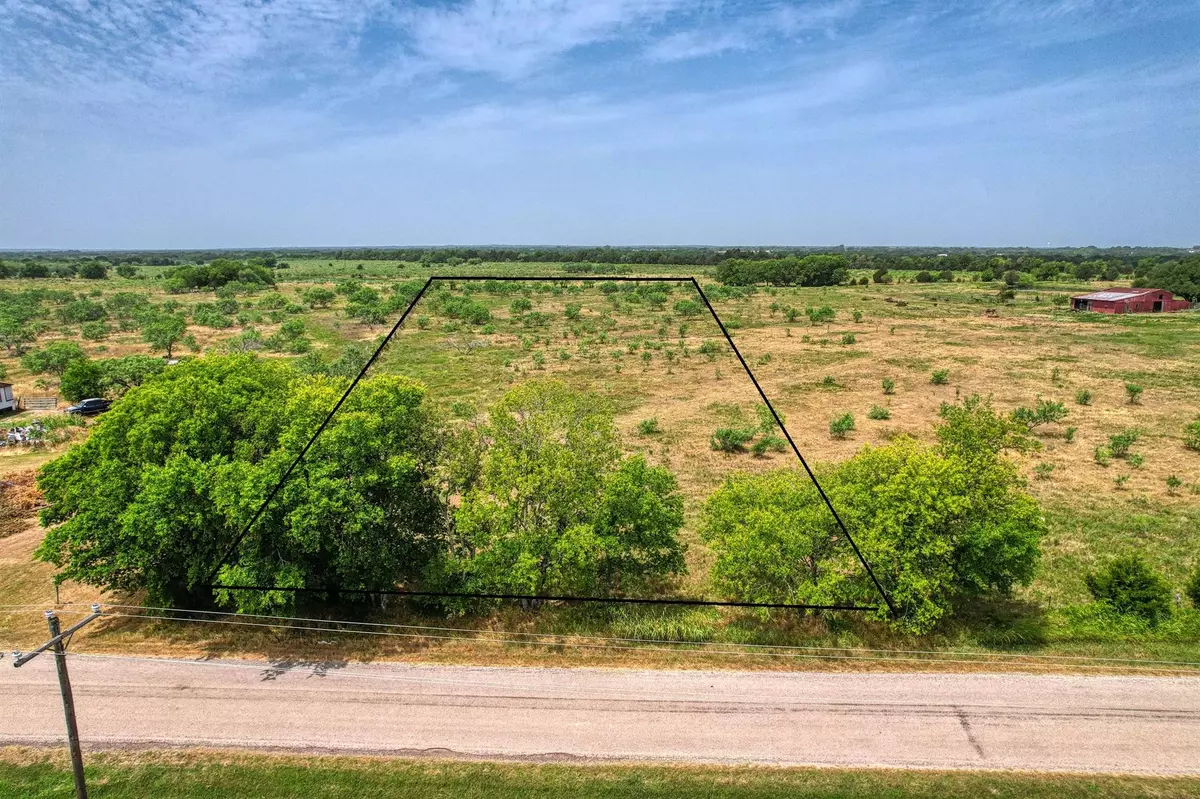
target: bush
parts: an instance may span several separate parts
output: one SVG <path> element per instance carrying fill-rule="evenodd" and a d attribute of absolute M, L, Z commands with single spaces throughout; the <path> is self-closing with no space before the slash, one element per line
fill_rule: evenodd
<path fill-rule="evenodd" d="M 316 286 L 306 290 L 300 295 L 304 302 L 308 304 L 310 308 L 324 308 L 329 307 L 336 298 L 337 295 L 332 291 L 323 287 Z"/>
<path fill-rule="evenodd" d="M 889 377 L 890 378 L 883 378 L 882 385 L 883 394 L 887 395 L 891 395 L 895 393 L 895 380 Z"/>
<path fill-rule="evenodd" d="M 87 261 L 79 265 L 78 270 L 78 274 L 81 278 L 94 280 L 107 279 L 109 266 L 108 264 L 100 261 Z"/>
<path fill-rule="evenodd" d="M 1200 565 L 1192 573 L 1186 588 L 1186 592 L 1193 605 L 1200 610 Z"/>
<path fill-rule="evenodd" d="M 1144 390 L 1142 386 L 1134 383 L 1125 383 L 1125 389 L 1129 404 L 1138 404 L 1140 401 L 1140 397 Z"/>
<path fill-rule="evenodd" d="M 638 431 L 640 435 L 645 436 L 656 434 L 660 432 L 659 423 L 657 418 L 650 418 L 640 421 L 638 424 Z"/>
<path fill-rule="evenodd" d="M 91 341 L 99 341 L 105 339 L 111 333 L 111 329 L 105 321 L 85 322 L 80 328 L 80 334 L 82 338 Z"/>
<path fill-rule="evenodd" d="M 119 264 L 115 270 L 117 275 L 123 278 L 130 279 L 137 277 L 138 272 L 137 268 L 131 264 Z"/>
<path fill-rule="evenodd" d="M 1102 570 L 1085 575 L 1085 583 L 1095 601 L 1103 603 L 1119 613 L 1139 616 L 1154 624 L 1170 615 L 1172 591 L 1167 582 L 1150 568 L 1140 554 L 1118 557 Z"/>
<path fill-rule="evenodd" d="M 21 358 L 21 363 L 24 368 L 35 374 L 50 374 L 61 377 L 71 363 L 76 360 L 85 359 L 86 355 L 77 343 L 70 341 L 56 341 L 48 344 L 42 349 L 31 352 Z"/>
<path fill-rule="evenodd" d="M 744 428 L 717 428 L 710 438 L 710 447 L 714 450 L 727 453 L 740 452 L 744 450 L 745 446 L 756 434 L 756 430 Z"/>
<path fill-rule="evenodd" d="M 1184 445 L 1188 448 L 1196 451 L 1200 451 L 1200 418 L 1198 418 L 1186 426 L 1184 432 Z"/>
<path fill-rule="evenodd" d="M 763 457 L 768 451 L 777 452 L 783 452 L 787 451 L 788 445 L 785 439 L 773 433 L 766 433 L 752 443 L 751 450 L 752 454 L 756 457 Z"/>
<path fill-rule="evenodd" d="M 837 439 L 844 439 L 849 432 L 855 430 L 855 422 L 852 414 L 846 413 L 829 422 L 831 423 L 829 427 L 831 436 Z"/>
<path fill-rule="evenodd" d="M 852 333 L 844 333 L 841 338 L 841 345 L 851 345 L 856 343 L 856 334 Z"/>
<path fill-rule="evenodd" d="M 510 303 L 510 313 L 514 316 L 518 316 L 533 309 L 532 301 L 526 298 L 519 298 Z"/>
<path fill-rule="evenodd" d="M 890 417 L 890 411 L 886 408 L 877 405 L 873 405 L 867 414 L 867 418 L 873 420 L 888 420 Z"/>
<path fill-rule="evenodd" d="M 933 372 L 931 376 L 931 383 L 935 385 L 944 385 L 949 383 L 949 369 L 940 369 Z"/>
<path fill-rule="evenodd" d="M 1012 412 L 1011 417 L 1015 422 L 1025 425 L 1027 429 L 1032 430 L 1037 427 L 1045 424 L 1061 422 L 1068 414 L 1067 409 L 1063 403 L 1046 400 L 1038 399 L 1034 408 L 1018 407 Z"/>
<path fill-rule="evenodd" d="M 1140 433 L 1134 429 L 1126 429 L 1109 437 L 1109 441 L 1108 450 L 1112 457 L 1119 458 L 1125 458 L 1129 455 L 1131 447 L 1140 438 Z"/>
<path fill-rule="evenodd" d="M 1092 391 L 1085 389 L 1080 389 L 1075 396 L 1075 400 L 1079 405 L 1086 406 L 1091 405 L 1092 395 Z"/>
<path fill-rule="evenodd" d="M 674 311 L 679 315 L 687 317 L 696 316 L 700 314 L 704 311 L 704 307 L 698 302 L 694 300 L 679 300 L 673 306 Z"/>

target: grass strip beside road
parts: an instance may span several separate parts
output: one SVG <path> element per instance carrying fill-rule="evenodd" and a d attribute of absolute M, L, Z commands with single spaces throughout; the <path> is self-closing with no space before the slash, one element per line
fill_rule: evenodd
<path fill-rule="evenodd" d="M 601 799 L 686 796 L 701 799 L 767 799 L 778 797 L 817 799 L 889 799 L 995 797 L 1064 799 L 1114 797 L 1182 798 L 1200 795 L 1200 777 L 1176 778 L 1036 774 L 1005 772 L 948 772 L 881 770 L 779 769 L 756 767 L 684 767 L 645 765 L 534 764 L 316 756 L 308 757 L 232 753 L 167 751 L 136 753 L 86 753 L 90 794 L 97 799 L 156 796 L 272 799 L 276 797 L 442 797 L 458 799 L 548 799 L 565 796 Z M 72 777 L 64 751 L 11 747 L 0 749 L 0 798 L 46 799 L 73 795 Z"/>

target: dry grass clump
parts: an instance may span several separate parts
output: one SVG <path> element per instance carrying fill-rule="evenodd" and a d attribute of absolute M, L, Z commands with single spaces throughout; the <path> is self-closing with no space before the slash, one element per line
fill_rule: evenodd
<path fill-rule="evenodd" d="M 36 485 L 36 471 L 31 469 L 13 473 L 0 480 L 0 538 L 12 535 L 26 527 L 28 518 L 46 505 L 41 492 Z"/>

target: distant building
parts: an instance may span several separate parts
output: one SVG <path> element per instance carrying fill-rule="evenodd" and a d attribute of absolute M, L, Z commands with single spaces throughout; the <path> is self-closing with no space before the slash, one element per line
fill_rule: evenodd
<path fill-rule="evenodd" d="M 1190 306 L 1189 300 L 1175 299 L 1170 292 L 1157 289 L 1115 288 L 1071 297 L 1072 310 L 1114 314 L 1131 313 L 1154 313 L 1187 310 Z"/>

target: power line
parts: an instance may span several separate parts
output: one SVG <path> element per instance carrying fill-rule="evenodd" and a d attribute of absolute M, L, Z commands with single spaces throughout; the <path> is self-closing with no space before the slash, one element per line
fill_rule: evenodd
<path fill-rule="evenodd" d="M 932 650 L 838 646 L 824 646 L 704 641 L 689 641 L 568 633 L 495 630 L 483 630 L 476 628 L 360 621 L 341 619 L 323 619 L 315 617 L 282 616 L 257 613 L 244 613 L 102 603 L 106 607 L 124 610 L 144 610 L 175 613 L 278 620 L 284 622 L 302 622 L 326 624 L 339 624 L 396 629 L 427 630 L 437 632 L 452 632 L 488 635 L 553 638 L 571 638 L 629 643 L 644 643 L 700 647 L 719 646 L 796 651 L 816 651 L 963 657 L 1056 660 L 1141 665 L 1170 665 L 1200 668 L 1200 661 L 1158 660 L 1072 655 L 1056 655 L 1032 653 L 1022 654 L 999 652 L 976 652 L 961 650 Z M 188 618 L 177 618 L 184 622 Z M 279 624 L 286 628 L 290 624 Z"/>
<path fill-rule="evenodd" d="M 768 652 L 724 649 L 690 650 L 657 646 L 633 646 L 608 643 L 591 643 L 572 641 L 535 641 L 489 638 L 423 633 L 405 633 L 382 630 L 349 629 L 325 626 L 288 625 L 221 619 L 183 618 L 153 614 L 106 613 L 106 617 L 154 620 L 273 629 L 282 629 L 289 631 L 352 634 L 391 638 L 455 641 L 467 643 L 549 647 L 609 651 L 707 655 L 798 660 L 857 661 L 861 662 L 892 663 L 902 662 L 941 665 L 998 665 L 1035 668 L 1061 668 L 1062 664 L 1046 662 L 1000 662 L 965 658 L 872 656 L 837 654 L 823 654 L 813 651 Z M 1183 675 L 1196 675 L 1200 669 L 1160 669 L 1159 668 L 1131 668 L 1144 673 Z M 1107 665 L 1079 663 L 1071 665 L 1075 668 L 1112 672 L 1131 669 L 1129 665 Z M 686 642 L 670 642 L 676 647 L 697 646 Z M 714 642 L 711 646 L 724 646 Z"/>

